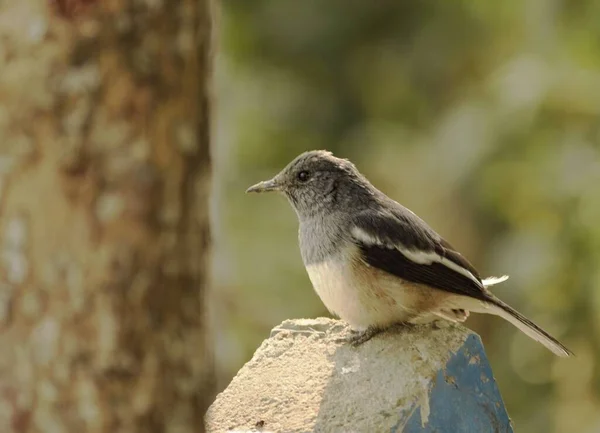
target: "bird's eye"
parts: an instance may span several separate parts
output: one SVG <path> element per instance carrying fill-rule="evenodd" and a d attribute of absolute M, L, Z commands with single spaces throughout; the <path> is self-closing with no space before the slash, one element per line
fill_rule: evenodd
<path fill-rule="evenodd" d="M 304 182 L 308 180 L 310 176 L 309 172 L 307 171 L 300 171 L 297 176 L 298 180 L 299 180 L 302 182 Z"/>

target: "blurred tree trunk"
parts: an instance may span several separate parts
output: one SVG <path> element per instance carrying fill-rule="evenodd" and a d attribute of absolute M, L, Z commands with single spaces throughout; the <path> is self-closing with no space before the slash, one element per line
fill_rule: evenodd
<path fill-rule="evenodd" d="M 210 0 L 0 0 L 0 347 L 0 432 L 199 432 L 210 395 L 208 376 L 210 361 L 204 328 L 203 301 L 207 282 L 209 245 L 208 200 L 210 176 L 209 137 L 209 90 L 212 24 Z"/>

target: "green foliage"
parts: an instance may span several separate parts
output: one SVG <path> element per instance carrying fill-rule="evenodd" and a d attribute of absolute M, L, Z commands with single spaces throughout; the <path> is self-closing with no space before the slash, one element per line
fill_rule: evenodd
<path fill-rule="evenodd" d="M 296 220 L 285 200 L 271 196 L 244 196 L 247 185 L 271 176 L 303 150 L 325 148 L 350 159 L 384 192 L 411 208 L 469 257 L 486 274 L 511 274 L 509 282 L 497 288 L 498 294 L 562 339 L 578 357 L 559 361 L 503 322 L 491 317 L 470 318 L 469 324 L 482 334 L 510 413 L 519 431 L 570 432 L 596 428 L 600 422 L 599 384 L 600 332 L 600 139 L 600 49 L 599 2 L 583 0 L 573 2 L 509 1 L 496 2 L 427 0 L 418 2 L 338 0 L 270 1 L 227 0 L 223 7 L 222 46 L 224 50 L 218 69 L 220 127 L 217 146 L 219 202 L 217 207 L 216 302 L 217 341 L 223 386 L 275 324 L 286 318 L 326 314 L 303 270 L 296 243 Z"/>

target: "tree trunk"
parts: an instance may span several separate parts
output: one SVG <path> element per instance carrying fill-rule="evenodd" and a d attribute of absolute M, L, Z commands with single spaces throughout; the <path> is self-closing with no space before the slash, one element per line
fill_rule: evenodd
<path fill-rule="evenodd" d="M 212 23 L 210 0 L 0 0 L 0 432 L 203 432 L 202 419 L 210 397 L 208 376 L 210 361 L 204 327 L 203 302 L 207 282 L 209 245 L 208 200 L 210 176 L 209 135 L 209 88 Z"/>

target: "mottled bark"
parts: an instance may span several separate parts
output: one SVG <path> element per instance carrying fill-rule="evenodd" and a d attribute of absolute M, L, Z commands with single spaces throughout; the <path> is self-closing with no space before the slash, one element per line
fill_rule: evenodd
<path fill-rule="evenodd" d="M 87 0 L 77 15 L 65 14 L 59 3 L 45 0 L 0 0 L 0 432 L 202 432 L 202 417 L 210 396 L 207 381 L 210 362 L 204 330 L 203 302 L 207 280 L 207 258 L 210 241 L 207 210 L 210 175 L 209 140 L 209 99 L 211 15 L 209 0 Z"/>

